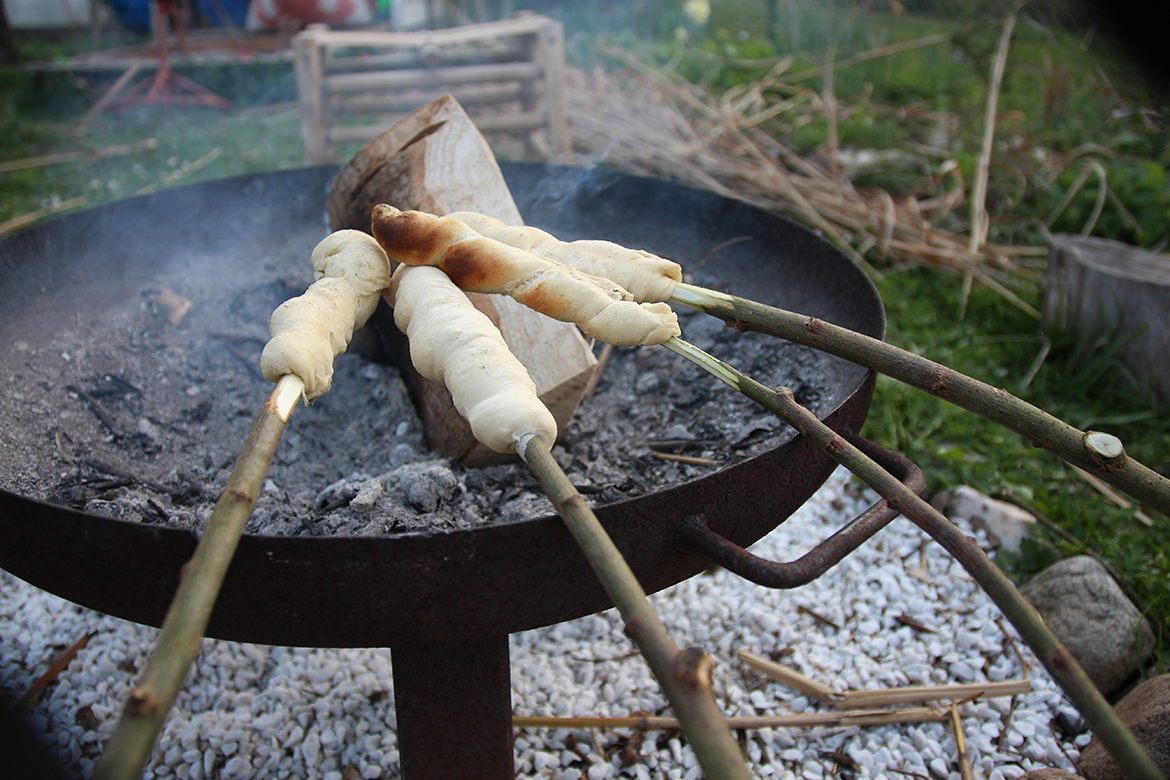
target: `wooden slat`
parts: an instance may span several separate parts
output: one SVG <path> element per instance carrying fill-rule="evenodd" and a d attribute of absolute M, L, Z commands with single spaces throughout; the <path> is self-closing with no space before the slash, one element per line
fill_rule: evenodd
<path fill-rule="evenodd" d="M 542 77 L 544 68 L 540 64 L 529 62 L 516 62 L 437 69 L 419 69 L 331 75 L 323 78 L 323 90 L 330 94 L 371 90 L 383 90 L 447 86 L 495 81 L 532 80 Z"/>
<path fill-rule="evenodd" d="M 439 67 L 452 67 L 511 62 L 521 58 L 518 49 L 510 47 L 498 49 L 486 49 L 475 52 L 467 52 L 440 50 L 436 52 L 437 62 L 426 62 L 418 50 L 381 54 L 364 54 L 360 56 L 334 57 L 324 61 L 325 74 L 346 73 L 381 70 L 419 69 Z"/>
<path fill-rule="evenodd" d="M 382 32 L 376 31 L 323 31 L 316 36 L 319 45 L 329 47 L 417 47 L 428 44 L 439 46 L 491 38 L 536 33 L 544 19 L 537 16 L 526 17 L 522 16 L 496 22 L 415 33 Z"/>
<path fill-rule="evenodd" d="M 538 112 L 486 115 L 472 118 L 475 125 L 482 132 L 526 130 L 539 128 L 544 125 L 544 117 Z M 392 119 L 381 124 L 375 124 L 334 126 L 328 130 L 327 137 L 331 144 L 368 141 L 383 133 L 394 120 Z"/>
<path fill-rule="evenodd" d="M 523 89 L 518 82 L 504 85 L 462 89 L 441 90 L 392 94 L 382 94 L 374 93 L 331 97 L 328 102 L 332 113 L 340 115 L 366 114 L 379 112 L 406 113 L 434 100 L 446 93 L 451 94 L 464 107 L 490 104 L 514 102 L 520 99 Z"/>

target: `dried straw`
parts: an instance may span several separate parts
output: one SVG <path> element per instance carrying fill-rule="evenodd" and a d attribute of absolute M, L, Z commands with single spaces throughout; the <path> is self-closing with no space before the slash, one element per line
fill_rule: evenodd
<path fill-rule="evenodd" d="M 876 188 L 857 189 L 845 174 L 834 177 L 829 169 L 796 153 L 762 125 L 782 115 L 794 121 L 800 113 L 831 110 L 835 116 L 852 110 L 833 99 L 785 81 L 783 62 L 760 80 L 716 96 L 671 74 L 661 73 L 628 52 L 607 46 L 602 51 L 625 67 L 618 73 L 570 71 L 568 97 L 574 146 L 583 156 L 640 175 L 670 178 L 789 216 L 817 230 L 863 265 L 865 252 L 892 262 L 925 265 L 966 277 L 997 291 L 1035 317 L 1039 314 L 1009 288 L 1032 271 L 1020 264 L 1020 257 L 1046 255 L 1044 247 L 1013 247 L 982 241 L 972 250 L 969 238 L 943 228 L 942 223 L 967 197 L 956 161 L 945 160 L 934 177 L 932 192 L 922 196 L 897 196 Z M 822 74 L 837 68 L 827 64 L 819 69 Z"/>

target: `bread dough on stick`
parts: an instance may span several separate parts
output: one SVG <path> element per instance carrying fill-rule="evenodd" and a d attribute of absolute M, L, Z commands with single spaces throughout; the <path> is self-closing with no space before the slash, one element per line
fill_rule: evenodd
<path fill-rule="evenodd" d="M 681 265 L 643 250 L 630 249 L 609 241 L 597 240 L 581 240 L 565 242 L 538 228 L 527 226 L 512 226 L 490 216 L 475 212 L 461 211 L 446 215 L 458 219 L 485 237 L 497 240 L 512 247 L 519 248 L 590 275 L 611 280 L 625 289 L 639 302 L 666 302 L 673 294 L 676 286 L 682 279 Z"/>
<path fill-rule="evenodd" d="M 314 249 L 311 256 L 315 280 L 330 277 L 345 279 L 358 297 L 358 308 L 354 326 L 355 330 L 363 326 L 375 310 L 382 291 L 390 285 L 391 271 L 389 259 L 378 243 L 369 235 L 360 231 L 347 229 L 334 232 L 321 241 Z"/>
<path fill-rule="evenodd" d="M 403 265 L 396 270 L 386 296 L 393 301 L 395 323 L 408 337 L 412 362 L 421 375 L 448 388 L 456 409 L 467 419 L 476 438 L 495 452 L 515 453 L 519 444 L 535 436 L 551 447 L 556 440 L 557 426 L 551 413 L 538 398 L 535 386 L 524 367 L 509 350 L 500 332 L 487 316 L 474 307 L 463 292 L 438 268 Z"/>
<path fill-rule="evenodd" d="M 341 278 L 324 278 L 312 284 L 304 294 L 284 302 L 274 311 L 269 324 L 271 338 L 261 355 L 261 369 L 267 379 L 276 383 L 284 374 L 294 374 L 303 380 L 305 397 L 310 401 L 330 390 L 334 358 L 345 352 L 352 337 L 359 301 L 350 284 Z"/>
<path fill-rule="evenodd" d="M 676 314 L 664 303 L 637 304 L 623 288 L 607 279 L 597 278 L 479 234 L 460 220 L 412 211 L 403 212 L 382 203 L 373 209 L 372 234 L 393 259 L 411 265 L 438 266 L 461 290 L 506 294 L 533 309 L 557 320 L 576 323 L 588 336 L 620 346 L 655 345 L 680 334 Z"/>
<path fill-rule="evenodd" d="M 284 374 L 294 374 L 303 380 L 305 397 L 311 401 L 330 390 L 334 358 L 346 351 L 354 331 L 364 325 L 376 307 L 381 291 L 390 284 L 389 261 L 385 253 L 371 237 L 358 231 L 346 230 L 332 234 L 320 242 L 311 254 L 316 280 L 305 293 L 282 304 L 274 311 L 269 324 L 271 338 L 261 355 L 261 368 L 266 378 L 276 383 Z"/>

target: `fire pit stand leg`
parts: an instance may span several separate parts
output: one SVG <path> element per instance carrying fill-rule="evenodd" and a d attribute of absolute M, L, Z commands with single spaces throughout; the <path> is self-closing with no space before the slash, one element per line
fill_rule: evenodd
<path fill-rule="evenodd" d="M 399 644 L 391 647 L 398 741 L 404 780 L 447 780 L 460 777 L 474 777 L 478 780 L 511 780 L 514 776 L 512 710 L 508 635 L 468 643 L 452 644 Z"/>

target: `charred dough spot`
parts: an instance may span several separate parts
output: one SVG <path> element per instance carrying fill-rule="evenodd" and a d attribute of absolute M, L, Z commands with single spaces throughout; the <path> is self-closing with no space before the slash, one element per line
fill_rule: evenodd
<path fill-rule="evenodd" d="M 515 296 L 518 301 L 535 310 L 555 319 L 562 319 L 568 314 L 571 308 L 571 301 L 563 295 L 550 290 L 546 283 L 539 283 Z"/>
<path fill-rule="evenodd" d="M 374 237 L 391 258 L 411 265 L 428 264 L 430 260 L 439 251 L 441 238 L 437 235 L 437 231 L 429 230 L 425 224 L 423 215 L 416 212 L 401 212 L 397 214 L 391 214 L 388 209 L 380 211 L 376 208 L 373 215 L 372 230 Z"/>
<path fill-rule="evenodd" d="M 484 291 L 485 285 L 490 286 L 493 277 L 491 265 L 485 261 L 482 253 L 477 252 L 474 247 L 461 242 L 454 245 L 448 252 L 442 263 L 441 268 L 459 288 L 466 290 Z"/>

